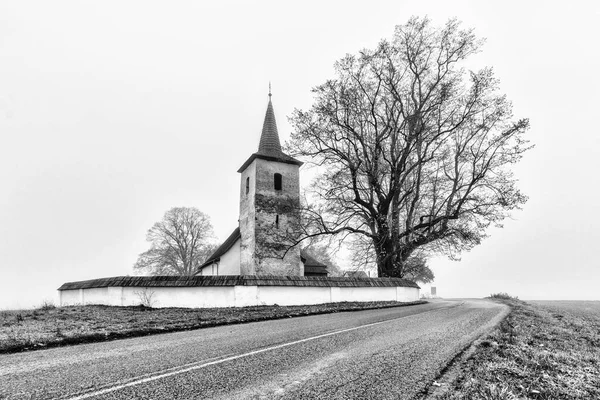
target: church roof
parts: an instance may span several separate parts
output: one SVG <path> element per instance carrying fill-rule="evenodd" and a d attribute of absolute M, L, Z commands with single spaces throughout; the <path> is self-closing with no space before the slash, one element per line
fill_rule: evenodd
<path fill-rule="evenodd" d="M 252 154 L 249 158 L 238 170 L 238 172 L 244 171 L 249 164 L 256 158 L 285 163 L 298 165 L 302 165 L 303 163 L 286 154 L 282 151 L 273 107 L 271 99 L 271 93 L 269 93 L 269 101 L 263 125 L 258 151 Z"/>
<path fill-rule="evenodd" d="M 259 152 L 266 154 L 277 154 L 282 152 L 277 127 L 274 111 L 271 99 L 271 94 L 269 94 L 269 101 L 263 125 L 259 146 Z"/>
<path fill-rule="evenodd" d="M 215 262 L 220 260 L 220 257 L 226 253 L 235 243 L 239 239 L 241 238 L 241 234 L 238 226 L 232 233 L 215 251 L 199 268 L 200 269 Z"/>

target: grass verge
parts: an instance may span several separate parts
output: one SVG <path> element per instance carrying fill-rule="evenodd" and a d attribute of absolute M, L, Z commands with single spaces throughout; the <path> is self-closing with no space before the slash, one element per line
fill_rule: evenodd
<path fill-rule="evenodd" d="M 458 376 L 443 393 L 435 398 L 447 400 L 480 399 L 498 400 L 521 399 L 600 399 L 600 307 L 596 304 L 594 310 L 562 305 L 557 302 L 555 307 L 524 302 L 503 294 L 491 297 L 510 306 L 512 311 L 496 330 L 486 338 L 478 342 L 471 356 L 461 364 Z"/>
<path fill-rule="evenodd" d="M 0 311 L 0 353 L 6 353 L 40 349 L 49 347 L 94 342 L 161 333 L 195 329 L 224 325 L 329 313 L 404 306 L 426 303 L 424 300 L 410 303 L 388 302 L 347 302 L 300 306 L 262 306 L 238 308 L 215 308 L 199 309 L 177 308 L 119 307 L 96 305 L 57 307 L 51 307 L 46 304 L 35 310 Z"/>

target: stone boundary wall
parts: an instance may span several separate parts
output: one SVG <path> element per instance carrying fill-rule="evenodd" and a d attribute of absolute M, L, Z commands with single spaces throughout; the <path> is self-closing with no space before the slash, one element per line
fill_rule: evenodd
<path fill-rule="evenodd" d="M 203 276 L 199 277 L 117 277 L 66 283 L 59 288 L 60 306 L 74 305 L 97 304 L 117 306 L 129 306 L 149 303 L 154 307 L 183 307 L 198 308 L 221 307 L 238 307 L 264 305 L 303 305 L 350 301 L 397 301 L 406 302 L 419 300 L 419 286 L 410 281 L 394 278 L 351 278 L 236 276 Z"/>

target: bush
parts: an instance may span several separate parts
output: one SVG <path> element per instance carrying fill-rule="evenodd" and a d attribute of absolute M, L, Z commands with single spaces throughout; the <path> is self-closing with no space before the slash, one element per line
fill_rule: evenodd
<path fill-rule="evenodd" d="M 56 308 L 56 307 L 53 301 L 49 300 L 44 300 L 39 308 L 40 310 L 44 311 L 48 311 Z"/>
<path fill-rule="evenodd" d="M 494 293 L 487 297 L 493 299 L 513 300 L 518 300 L 518 297 L 516 296 L 511 296 L 508 294 L 504 292 L 500 292 L 498 293 Z"/>

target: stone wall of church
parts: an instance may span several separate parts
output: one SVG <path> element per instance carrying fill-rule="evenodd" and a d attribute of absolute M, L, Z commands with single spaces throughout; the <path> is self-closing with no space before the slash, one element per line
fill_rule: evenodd
<path fill-rule="evenodd" d="M 256 275 L 254 255 L 255 249 L 255 222 L 256 215 L 255 210 L 256 176 L 256 159 L 241 174 L 240 197 L 240 210 L 239 225 L 241 234 L 240 255 L 240 275 Z"/>
<path fill-rule="evenodd" d="M 255 199 L 256 218 L 255 237 L 255 254 L 256 270 L 258 275 L 293 275 L 302 276 L 304 272 L 300 257 L 300 247 L 289 248 L 299 231 L 299 219 L 297 210 L 299 203 L 299 167 L 296 165 L 257 159 L 256 179 L 257 185 Z M 274 176 L 277 173 L 282 175 L 282 190 L 276 190 L 274 184 Z"/>
<path fill-rule="evenodd" d="M 255 159 L 241 175 L 240 206 L 240 229 L 242 238 L 241 247 L 241 273 L 247 275 L 287 275 L 302 276 L 304 271 L 300 258 L 300 249 L 297 247 L 289 248 L 299 231 L 300 221 L 297 211 L 299 200 L 299 167 L 296 165 L 259 159 Z M 282 190 L 275 190 L 274 174 L 280 174 L 282 178 Z"/>

